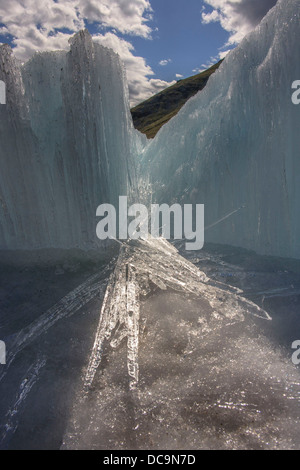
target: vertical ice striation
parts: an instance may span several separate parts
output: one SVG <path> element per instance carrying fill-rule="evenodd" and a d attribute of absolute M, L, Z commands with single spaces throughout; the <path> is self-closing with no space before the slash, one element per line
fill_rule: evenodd
<path fill-rule="evenodd" d="M 188 102 L 176 117 L 167 124 L 145 150 L 143 157 L 145 171 L 149 171 L 153 183 L 156 202 L 162 203 L 181 202 L 205 204 L 206 225 L 210 226 L 228 214 L 240 208 L 238 212 L 206 231 L 206 241 L 239 246 L 255 250 L 259 253 L 300 258 L 300 220 L 299 215 L 300 193 L 300 136 L 299 129 L 300 107 L 292 103 L 292 83 L 300 77 L 299 47 L 300 41 L 300 3 L 294 0 L 280 0 L 254 31 L 248 35 L 236 49 L 228 55 L 219 70 L 211 77 L 207 87 Z"/>
<path fill-rule="evenodd" d="M 0 248 L 10 248 L 21 247 L 34 240 L 37 245 L 40 240 L 40 234 L 46 230 L 46 221 L 47 215 L 39 220 L 39 230 L 36 232 L 38 214 L 42 214 L 43 208 L 43 190 L 46 186 L 45 173 L 38 175 L 39 169 L 39 160 L 37 142 L 30 126 L 29 111 L 24 98 L 24 90 L 20 67 L 13 55 L 10 46 L 4 45 L 0 47 L 0 79 L 6 83 L 6 105 L 0 105 L 0 128 L 1 144 L 0 148 L 1 158 L 0 187 Z M 39 178 L 40 186 L 35 184 Z"/>
<path fill-rule="evenodd" d="M 118 55 L 94 42 L 87 31 L 81 31 L 71 39 L 70 51 L 38 53 L 23 65 L 17 63 L 10 48 L 5 45 L 0 48 L 0 77 L 7 85 L 7 105 L 0 107 L 1 162 L 0 189 L 0 249 L 74 248 L 90 248 L 96 246 L 95 221 L 96 208 L 102 203 L 116 203 L 120 194 L 128 194 L 135 186 L 135 172 L 133 160 L 139 138 L 132 125 L 124 69 Z"/>

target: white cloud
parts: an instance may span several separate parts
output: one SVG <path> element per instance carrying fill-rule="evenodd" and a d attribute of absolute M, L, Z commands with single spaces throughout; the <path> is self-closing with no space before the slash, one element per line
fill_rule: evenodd
<path fill-rule="evenodd" d="M 149 0 L 101 0 L 0 0 L 0 22 L 6 26 L 4 31 L 2 27 L 1 34 L 12 35 L 16 56 L 22 60 L 26 60 L 37 50 L 67 49 L 70 36 L 84 28 L 86 23 L 93 23 L 103 28 L 114 28 L 117 32 L 130 34 L 146 38 L 151 38 L 151 29 L 147 23 L 149 19 L 147 15 L 153 12 Z"/>
<path fill-rule="evenodd" d="M 231 51 L 231 49 L 230 49 L 228 50 L 227 50 L 220 52 L 218 57 L 219 57 L 220 60 L 224 59 Z"/>
<path fill-rule="evenodd" d="M 98 22 L 105 26 L 111 27 L 122 33 L 132 34 L 146 38 L 150 36 L 151 32 L 151 28 L 146 24 L 152 17 L 151 16 L 152 9 L 149 0 L 78 0 L 71 3 L 75 3 L 82 16 L 90 22 Z"/>
<path fill-rule="evenodd" d="M 198 74 L 205 71 L 207 69 L 205 68 L 201 67 L 203 68 L 196 68 L 191 71 L 195 74 Z"/>
<path fill-rule="evenodd" d="M 180 79 L 184 77 L 184 76 L 180 74 L 177 74 L 175 75 L 177 79 Z"/>
<path fill-rule="evenodd" d="M 149 0 L 104 0 L 8 0 L 0 0 L 0 15 L 1 21 L 6 27 L 9 33 L 17 39 L 32 39 L 32 50 L 44 47 L 53 41 L 52 37 L 57 35 L 57 30 L 66 29 L 73 33 L 85 27 L 85 23 L 97 23 L 103 27 L 115 28 L 119 32 L 147 38 L 151 37 L 151 29 L 147 23 L 149 19 L 148 15 L 152 10 Z M 65 47 L 65 38 L 61 38 L 61 44 Z"/>
<path fill-rule="evenodd" d="M 74 2 L 69 1 L 56 3 L 51 0 L 43 0 L 43 2 L 36 0 L 11 0 L 8 2 L 0 0 L 0 21 L 4 24 L 6 29 L 5 34 L 12 35 L 16 56 L 20 59 L 25 60 L 31 56 L 35 50 L 48 50 L 58 48 L 67 48 L 69 36 L 71 35 L 56 31 L 63 28 L 75 32 L 84 27 L 84 23 L 73 4 Z"/>
<path fill-rule="evenodd" d="M 160 66 L 165 66 L 172 62 L 172 60 L 170 59 L 163 59 L 165 60 L 161 60 L 159 63 Z"/>
<path fill-rule="evenodd" d="M 201 64 L 201 67 L 193 69 L 193 73 L 198 74 L 203 72 L 210 68 L 218 62 L 226 57 L 229 52 L 231 52 L 232 48 L 228 50 L 219 52 L 219 54 L 218 55 L 214 57 L 210 57 L 210 59 L 205 63 Z"/>
<path fill-rule="evenodd" d="M 120 38 L 116 35 L 110 32 L 103 35 L 101 34 L 94 36 L 94 40 L 106 47 L 109 47 L 119 54 L 126 67 L 130 95 L 131 107 L 159 92 L 177 82 L 174 81 L 170 82 L 153 78 L 154 73 L 150 66 L 146 64 L 145 58 L 134 55 L 134 48 L 131 43 Z"/>
<path fill-rule="evenodd" d="M 215 22 L 220 21 L 221 17 L 221 16 L 217 10 L 213 10 L 212 12 L 208 13 L 203 12 L 202 15 L 202 20 L 203 24 L 208 24 L 212 22 Z"/>
<path fill-rule="evenodd" d="M 151 38 L 151 29 L 148 23 L 152 15 L 150 0 L 26 0 L 0 0 L 0 21 L 4 26 L 0 29 L 0 34 L 12 36 L 12 42 L 16 57 L 22 60 L 27 60 L 37 50 L 43 51 L 48 50 L 69 49 L 68 41 L 72 35 L 92 23 L 104 30 L 103 34 L 97 34 L 93 37 L 102 44 L 115 50 L 120 55 L 126 66 L 129 85 L 131 103 L 136 104 L 173 83 L 167 82 L 153 78 L 154 72 L 146 63 L 145 58 L 134 56 L 134 49 L 131 43 L 118 37 L 118 33 L 138 36 L 144 38 Z M 114 32 L 105 32 L 105 28 L 111 28 Z"/>
<path fill-rule="evenodd" d="M 6 26 L 5 34 L 13 35 L 13 43 L 16 47 L 15 52 L 20 59 L 25 60 L 36 50 L 50 50 L 54 48 L 66 49 L 68 45 L 68 40 L 71 35 L 85 27 L 85 23 L 95 23 L 102 27 L 110 27 L 121 33 L 125 33 L 150 39 L 151 29 L 147 23 L 149 19 L 146 15 L 153 11 L 149 0 L 100 0 L 10 0 L 0 0 L 0 21 Z"/>
<path fill-rule="evenodd" d="M 220 53 L 218 56 L 214 57 L 210 57 L 210 59 L 206 62 L 208 63 L 201 64 L 201 71 L 204 71 L 208 69 L 217 63 L 220 59 Z M 200 73 L 199 71 L 198 73 Z"/>
<path fill-rule="evenodd" d="M 219 22 L 224 29 L 230 33 L 229 39 L 227 45 L 231 45 L 238 44 L 244 37 L 247 34 L 255 28 L 266 14 L 277 2 L 277 0 L 205 0 L 203 1 L 214 9 L 210 12 L 202 12 L 202 23 L 207 24 L 213 22 Z"/>

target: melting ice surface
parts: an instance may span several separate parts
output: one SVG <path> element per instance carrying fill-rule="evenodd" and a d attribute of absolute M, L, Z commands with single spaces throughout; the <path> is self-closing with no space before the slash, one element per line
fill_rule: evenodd
<path fill-rule="evenodd" d="M 46 263 L 9 265 L 1 258 L 0 334 L 7 346 L 7 365 L 0 370 L 0 447 L 5 448 L 128 449 L 267 448 L 276 449 L 299 448 L 300 414 L 300 373 L 291 360 L 291 345 L 299 330 L 300 261 L 261 256 L 236 248 L 206 245 L 205 251 L 189 253 L 162 239 L 124 242 L 111 259 L 84 257 L 73 251 L 55 266 Z M 70 52 L 39 54 L 20 67 L 7 46 L 1 46 L 1 78 L 7 79 L 8 101 L 0 121 L 3 138 L 0 183 L 0 237 L 2 249 L 93 248 L 95 239 L 94 213 L 100 202 L 114 202 L 121 193 L 137 197 L 136 158 L 142 153 L 140 179 L 150 176 L 156 200 L 205 203 L 212 232 L 211 241 L 254 248 L 261 253 L 299 258 L 299 219 L 296 211 L 299 200 L 299 133 L 296 128 L 298 108 L 291 104 L 290 88 L 300 65 L 292 60 L 299 48 L 299 9 L 296 1 L 280 1 L 258 28 L 228 58 L 202 94 L 196 95 L 147 147 L 141 136 L 132 129 L 122 69 L 118 56 L 94 44 L 86 32 L 79 33 L 72 41 Z M 223 218 L 230 212 L 241 219 Z"/>

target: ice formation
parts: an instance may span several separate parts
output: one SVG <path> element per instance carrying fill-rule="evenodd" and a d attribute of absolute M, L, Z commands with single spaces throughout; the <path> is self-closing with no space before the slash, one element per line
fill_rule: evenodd
<path fill-rule="evenodd" d="M 270 320 L 268 313 L 255 304 L 241 296 L 242 291 L 217 283 L 210 285 L 211 281 L 208 277 L 190 262 L 179 255 L 175 247 L 162 238 L 154 239 L 150 237 L 146 240 L 133 240 L 123 244 L 115 269 L 110 278 L 100 314 L 99 324 L 94 345 L 85 378 L 85 388 L 88 389 L 92 384 L 96 372 L 101 361 L 105 341 L 109 340 L 111 348 L 117 348 L 126 337 L 127 339 L 127 366 L 132 388 L 138 383 L 138 355 L 140 304 L 142 298 L 148 296 L 154 286 L 161 290 L 171 290 L 206 300 L 209 304 L 213 311 L 212 316 L 216 318 L 238 319 L 241 321 L 247 313 Z"/>
<path fill-rule="evenodd" d="M 7 364 L 0 377 L 2 415 L 0 445 L 32 445 L 32 435 L 42 448 L 53 437 L 66 448 L 299 448 L 299 374 L 285 354 L 277 350 L 268 328 L 270 316 L 264 308 L 264 302 L 276 297 L 272 309 L 281 321 L 274 322 L 277 332 L 290 323 L 285 316 L 287 310 L 298 318 L 299 280 L 294 272 L 264 270 L 266 259 L 260 260 L 257 272 L 248 269 L 227 264 L 213 255 L 185 253 L 186 259 L 167 240 L 149 238 L 145 240 L 129 240 L 121 245 L 119 257 L 88 278 L 43 314 L 9 325 Z M 254 32 L 229 56 L 204 91 L 191 100 L 142 152 L 143 140 L 132 128 L 123 69 L 116 54 L 92 43 L 87 31 L 74 36 L 70 52 L 42 53 L 23 65 L 17 64 L 8 45 L 0 47 L 0 77 L 7 85 L 7 105 L 0 107 L 1 157 L 0 190 L 0 249 L 62 248 L 93 248 L 96 240 L 95 210 L 100 203 L 115 203 L 120 195 L 131 194 L 135 199 L 138 178 L 147 200 L 149 174 L 155 202 L 198 202 L 206 205 L 207 240 L 252 248 L 262 253 L 300 257 L 300 220 L 296 209 L 300 201 L 298 107 L 291 101 L 291 85 L 300 75 L 298 58 L 299 36 L 299 1 L 279 0 L 277 5 Z M 80 382 L 71 420 L 66 404 L 82 369 L 83 386 Z M 89 309 L 99 321 L 94 344 L 89 355 L 88 340 L 95 331 L 92 315 L 88 317 Z M 21 284 L 10 298 L 0 296 L 1 307 L 23 295 Z M 238 279 L 240 289 L 221 282 L 223 272 Z M 103 301 L 101 310 L 88 304 L 98 296 Z M 63 354 L 73 352 L 82 345 L 74 363 Z M 34 289 L 28 307 L 40 305 Z M 141 171 L 135 175 L 138 154 L 142 155 Z M 41 285 L 49 296 L 48 280 L 42 279 Z M 14 273 L 7 290 L 16 289 Z M 71 421 L 66 431 L 62 417 Z M 24 425 L 17 436 L 19 418 Z M 252 297 L 262 308 L 243 296 Z M 62 323 L 73 315 L 74 322 Z M 278 304 L 281 296 L 285 307 Z M 60 340 L 57 350 L 52 345 Z M 55 329 L 61 321 L 61 331 Z"/>
<path fill-rule="evenodd" d="M 134 189 L 136 172 L 132 161 L 140 143 L 138 134 L 133 127 L 129 108 L 128 93 L 124 70 L 118 55 L 94 42 L 87 31 L 82 31 L 72 38 L 69 52 L 38 53 L 22 66 L 17 62 L 10 47 L 6 45 L 0 46 L 0 79 L 6 83 L 7 95 L 7 104 L 0 107 L 1 163 L 0 186 L 0 249 L 79 248 L 93 248 L 96 243 L 95 229 L 96 209 L 100 203 L 116 203 L 120 194 L 125 195 Z"/>
<path fill-rule="evenodd" d="M 205 204 L 206 225 L 210 226 L 228 214 L 240 208 L 236 214 L 219 224 L 208 229 L 205 236 L 206 241 L 238 246 L 254 250 L 260 253 L 288 257 L 300 258 L 300 219 L 299 215 L 300 193 L 300 144 L 299 121 L 300 107 L 292 103 L 292 83 L 300 77 L 299 47 L 300 41 L 300 9 L 298 0 L 280 0 L 254 31 L 246 37 L 240 45 L 228 55 L 220 68 L 210 79 L 206 88 L 188 101 L 178 115 L 162 128 L 157 136 L 146 149 L 143 155 L 144 170 L 149 171 L 154 188 L 154 202 L 164 203 L 183 202 Z"/>
<path fill-rule="evenodd" d="M 300 165 L 298 155 L 300 146 L 299 121 L 299 106 L 292 103 L 293 84 L 300 77 L 299 50 L 299 2 L 294 0 L 280 0 L 259 26 L 229 55 L 203 91 L 190 100 L 176 117 L 170 121 L 148 145 L 132 125 L 124 70 L 117 55 L 93 42 L 88 32 L 84 30 L 73 37 L 69 52 L 39 53 L 22 66 L 15 59 L 9 46 L 0 46 L 0 79 L 6 83 L 7 104 L 0 107 L 1 157 L 0 196 L 0 249 L 75 248 L 88 249 L 97 247 L 95 210 L 102 203 L 116 204 L 119 196 L 132 194 L 134 202 L 141 202 L 136 187 L 137 166 L 142 161 L 139 177 L 145 182 L 149 176 L 153 187 L 154 202 L 165 203 L 181 202 L 205 204 L 206 224 L 206 241 L 232 245 L 253 249 L 259 253 L 300 258 L 300 221 L 298 214 L 300 195 Z"/>

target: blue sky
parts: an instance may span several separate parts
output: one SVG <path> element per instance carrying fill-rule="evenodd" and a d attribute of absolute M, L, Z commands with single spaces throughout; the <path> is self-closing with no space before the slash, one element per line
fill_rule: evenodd
<path fill-rule="evenodd" d="M 228 39 L 229 34 L 221 27 L 220 23 L 211 23 L 206 25 L 202 24 L 201 18 L 203 3 L 198 0 L 186 0 L 186 5 L 182 8 L 183 3 L 172 0 L 152 0 L 151 2 L 154 12 L 154 20 L 150 23 L 153 29 L 158 28 L 153 34 L 153 41 L 146 41 L 140 38 L 133 38 L 132 42 L 136 50 L 137 54 L 147 58 L 147 61 L 158 77 L 164 80 L 170 81 L 176 79 L 176 74 L 180 74 L 187 77 L 195 73 L 193 71 L 211 62 L 211 57 L 217 56 L 220 48 L 225 44 Z M 163 60 L 168 60 L 171 59 L 164 67 L 158 64 Z M 208 7 L 207 10 L 213 10 Z"/>
<path fill-rule="evenodd" d="M 134 105 L 170 85 L 180 78 L 190 76 L 210 66 L 224 56 L 244 38 L 260 21 L 277 0 L 169 0 L 8 0 L 0 0 L 0 42 L 7 42 L 11 44 L 17 58 L 24 61 L 31 57 L 38 50 L 47 50 L 68 49 L 68 39 L 82 28 L 87 27 L 95 40 L 105 46 L 110 47 L 119 53 L 126 66 L 131 104 Z"/>

